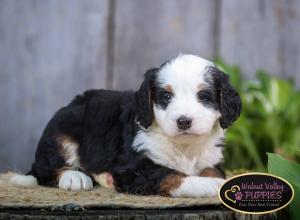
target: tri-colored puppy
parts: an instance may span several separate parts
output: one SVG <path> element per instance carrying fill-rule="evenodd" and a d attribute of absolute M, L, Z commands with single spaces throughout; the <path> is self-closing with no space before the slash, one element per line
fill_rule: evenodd
<path fill-rule="evenodd" d="M 50 121 L 44 131 L 37 148 L 35 160 L 30 171 L 27 176 L 17 175 L 12 178 L 13 182 L 23 185 L 37 184 L 57 187 L 68 190 L 90 190 L 95 183 L 95 176 L 104 172 L 108 172 L 113 176 L 114 186 L 120 192 L 145 195 L 154 194 L 178 197 L 190 197 L 213 196 L 217 194 L 219 186 L 224 182 L 224 174 L 217 166 L 223 161 L 222 148 L 225 129 L 237 119 L 241 111 L 241 101 L 238 94 L 229 82 L 229 77 L 221 71 L 212 63 L 199 57 L 191 55 L 180 55 L 158 67 L 147 71 L 143 82 L 138 91 L 125 91 L 91 90 L 75 97 L 72 102 L 58 111 Z"/>

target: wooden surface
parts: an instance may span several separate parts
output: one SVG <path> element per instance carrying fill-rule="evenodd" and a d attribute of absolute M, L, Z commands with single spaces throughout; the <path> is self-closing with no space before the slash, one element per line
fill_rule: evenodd
<path fill-rule="evenodd" d="M 84 219 L 91 220 L 116 220 L 120 219 L 125 220 L 197 220 L 220 220 L 224 219 L 233 220 L 289 220 L 288 216 L 282 212 L 260 215 L 241 214 L 233 211 L 218 209 L 209 206 L 204 208 L 198 207 L 187 209 L 115 209 L 106 209 L 96 208 L 81 210 L 76 206 L 69 205 L 71 206 L 61 207 L 57 209 L 6 209 L 0 209 L 0 219 L 10 220 L 51 220 L 55 219 L 72 220 L 80 220 Z"/>
<path fill-rule="evenodd" d="M 122 208 L 120 207 L 141 208 L 147 208 L 151 209 L 156 208 L 179 208 L 210 205 L 215 206 L 219 206 L 221 203 L 217 196 L 215 197 L 189 198 L 174 198 L 158 196 L 136 196 L 131 194 L 119 193 L 112 189 L 97 186 L 91 190 L 78 192 L 74 191 L 68 191 L 57 188 L 44 187 L 40 186 L 29 188 L 12 185 L 9 180 L 12 174 L 0 174 L 0 206 L 8 208 L 43 208 L 59 206 L 65 206 L 69 204 L 75 204 L 82 209 L 86 208 L 99 207 L 103 208 L 107 207 Z"/>
<path fill-rule="evenodd" d="M 292 0 L 285 1 L 279 0 L 191 0 L 187 1 L 177 0 L 87 0 L 66 0 L 62 1 L 50 0 L 0 0 L 0 171 L 12 170 L 25 172 L 29 169 L 38 140 L 47 122 L 57 109 L 68 102 L 76 94 L 91 88 L 136 89 L 141 81 L 146 69 L 158 65 L 181 52 L 197 54 L 210 59 L 220 55 L 227 63 L 240 65 L 247 78 L 251 78 L 256 69 L 262 68 L 275 75 L 295 78 L 300 86 L 300 1 Z"/>
<path fill-rule="evenodd" d="M 142 79 L 143 74 L 147 69 L 158 66 L 169 59 L 181 53 L 190 53 L 200 55 L 209 59 L 213 59 L 213 34 L 212 25 L 214 14 L 214 1 L 198 0 L 183 1 L 179 0 L 155 0 L 151 1 L 145 0 L 116 0 L 115 23 L 114 58 L 114 81 L 113 88 L 120 89 L 137 88 Z"/>
<path fill-rule="evenodd" d="M 277 3 L 276 1 L 264 1 L 258 0 L 246 1 L 242 4 L 237 4 L 241 1 L 235 0 L 229 0 L 222 3 L 221 12 L 222 16 L 221 23 L 221 44 L 220 53 L 221 57 L 226 57 L 226 60 L 231 63 L 243 63 L 243 70 L 248 73 L 247 77 L 252 77 L 255 70 L 263 68 L 276 75 L 280 75 L 282 68 L 281 55 L 282 51 L 280 51 L 281 35 L 280 24 L 277 19 L 274 19 L 274 8 Z"/>
<path fill-rule="evenodd" d="M 221 204 L 217 197 L 189 198 L 175 198 L 155 196 L 138 196 L 118 193 L 111 189 L 97 187 L 89 191 L 75 192 L 66 191 L 56 188 L 48 188 L 39 186 L 32 188 L 26 188 L 11 185 L 9 181 L 10 174 L 0 174 L 0 219 L 55 219 L 59 218 L 64 219 L 159 219 L 240 219 L 285 219 L 285 213 L 281 211 L 272 214 L 251 216 L 231 211 Z M 63 218 L 62 216 L 69 216 Z"/>
<path fill-rule="evenodd" d="M 247 78 L 252 78 L 256 69 L 262 69 L 274 75 L 286 77 L 292 77 L 296 79 L 298 84 L 300 83 L 300 45 L 297 39 L 300 39 L 300 26 L 298 25 L 300 21 L 300 2 L 292 0 L 291 1 L 271 0 L 250 0 L 245 1 L 233 0 L 222 1 L 221 7 L 220 32 L 220 46 L 219 55 L 224 58 L 228 63 L 240 65 L 245 73 Z"/>
<path fill-rule="evenodd" d="M 87 1 L 75 0 L 61 1 L 59 4 L 56 0 L 38 1 L 27 1 L 10 0 L 8 1 L 0 1 L 0 97 L 1 101 L 0 120 L 0 170 L 12 169 L 24 171 L 29 169 L 30 164 L 34 157 L 34 151 L 41 133 L 47 122 L 56 110 L 70 101 L 74 95 L 90 88 L 96 88 L 105 87 L 106 74 L 106 34 L 106 22 L 108 5 L 106 0 L 91 0 Z"/>

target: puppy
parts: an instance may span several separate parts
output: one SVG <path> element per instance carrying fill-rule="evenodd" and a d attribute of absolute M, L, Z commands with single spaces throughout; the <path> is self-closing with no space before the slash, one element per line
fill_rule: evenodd
<path fill-rule="evenodd" d="M 230 85 L 229 77 L 217 68 L 213 63 L 193 55 L 180 55 L 175 58 L 166 62 L 158 68 L 152 68 L 145 73 L 144 81 L 137 92 L 129 91 L 124 92 L 104 90 L 91 90 L 77 96 L 66 106 L 62 108 L 55 114 L 46 127 L 38 144 L 34 162 L 31 170 L 26 176 L 18 175 L 13 177 L 12 182 L 21 185 L 32 185 L 37 184 L 75 191 L 92 189 L 99 174 L 106 172 L 112 174 L 114 187 L 120 192 L 143 195 L 157 194 L 178 197 L 192 197 L 213 196 L 217 195 L 218 189 L 224 181 L 224 174 L 217 166 L 223 161 L 222 148 L 225 129 L 231 125 L 238 117 L 241 111 L 241 100 L 235 89 Z"/>

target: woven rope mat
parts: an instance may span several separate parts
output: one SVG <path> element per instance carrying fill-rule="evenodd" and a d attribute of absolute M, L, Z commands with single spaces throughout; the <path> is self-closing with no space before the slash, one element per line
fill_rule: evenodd
<path fill-rule="evenodd" d="M 9 180 L 11 174 L 0 174 L 0 207 L 42 208 L 47 208 L 63 206 L 70 204 L 74 204 L 83 208 L 87 208 L 98 207 L 96 208 L 109 207 L 119 208 L 121 207 L 154 209 L 155 208 L 167 208 L 190 207 L 196 206 L 219 205 L 220 201 L 217 197 L 211 198 L 172 198 L 157 196 L 137 196 L 119 193 L 114 190 L 101 187 L 97 187 L 90 191 L 74 192 L 66 191 L 55 188 L 42 187 L 40 186 L 32 188 L 16 186 L 10 185 Z"/>

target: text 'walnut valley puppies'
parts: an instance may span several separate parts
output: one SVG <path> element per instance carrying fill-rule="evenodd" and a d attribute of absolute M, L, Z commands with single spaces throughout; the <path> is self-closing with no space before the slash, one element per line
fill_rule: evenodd
<path fill-rule="evenodd" d="M 191 55 L 180 55 L 157 68 L 152 68 L 145 73 L 145 78 L 138 91 L 127 91 L 91 90 L 75 97 L 72 102 L 58 111 L 50 121 L 44 131 L 37 148 L 35 160 L 30 171 L 27 176 L 15 175 L 11 180 L 15 183 L 21 185 L 33 185 L 37 183 L 41 185 L 57 187 L 67 190 L 90 190 L 98 180 L 97 176 L 105 172 L 113 175 L 107 179 L 120 192 L 144 195 L 154 194 L 178 197 L 192 197 L 213 196 L 217 195 L 218 189 L 224 181 L 224 174 L 218 167 L 223 158 L 222 149 L 224 134 L 224 130 L 237 119 L 241 111 L 241 100 L 235 89 L 230 85 L 228 76 L 221 71 L 212 63 L 199 57 Z"/>

